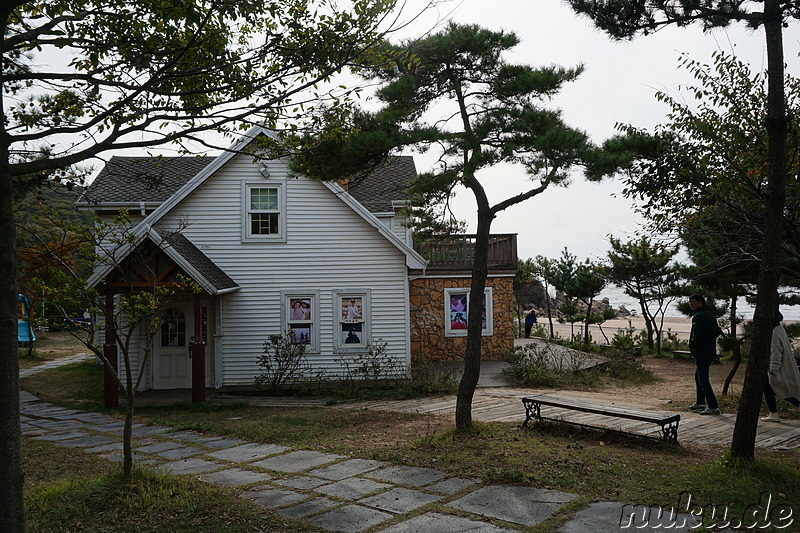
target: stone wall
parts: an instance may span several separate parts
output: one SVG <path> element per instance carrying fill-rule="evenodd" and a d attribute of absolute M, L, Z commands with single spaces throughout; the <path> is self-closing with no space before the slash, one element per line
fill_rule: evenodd
<path fill-rule="evenodd" d="M 463 360 L 466 349 L 466 337 L 445 337 L 445 304 L 444 297 L 446 288 L 469 288 L 471 282 L 470 278 L 421 278 L 410 282 L 411 353 L 413 359 L 422 358 L 433 361 L 444 361 Z M 513 317 L 513 277 L 495 277 L 487 279 L 487 287 L 493 287 L 493 336 L 484 336 L 482 344 L 482 359 L 499 359 L 504 351 L 513 347 L 514 338 Z"/>

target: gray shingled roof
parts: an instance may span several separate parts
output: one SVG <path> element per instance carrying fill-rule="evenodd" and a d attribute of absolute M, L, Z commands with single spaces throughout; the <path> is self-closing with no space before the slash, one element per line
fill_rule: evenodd
<path fill-rule="evenodd" d="M 346 190 L 371 212 L 393 212 L 392 201 L 407 201 L 409 196 L 407 190 L 408 186 L 416 176 L 414 161 L 412 156 L 395 156 L 387 164 L 378 168 L 364 179 L 350 183 Z"/>
<path fill-rule="evenodd" d="M 87 204 L 152 202 L 161 203 L 171 196 L 190 179 L 215 159 L 209 156 L 159 157 L 131 157 L 113 156 L 77 202 Z"/>
<path fill-rule="evenodd" d="M 223 291 L 238 288 L 238 284 L 234 281 L 208 257 L 182 234 L 178 233 L 168 236 L 167 241 L 173 251 L 177 253 L 190 265 L 196 269 L 203 278 L 215 288 L 217 293 Z"/>
<path fill-rule="evenodd" d="M 126 157 L 116 156 L 111 158 L 77 202 L 82 204 L 155 203 L 164 202 L 182 186 L 209 164 L 215 158 L 205 156 L 197 157 L 189 156 L 156 158 Z M 392 201 L 405 201 L 409 198 L 406 189 L 416 174 L 413 156 L 398 156 L 363 179 L 352 183 L 347 188 L 348 192 L 371 212 L 392 212 Z"/>

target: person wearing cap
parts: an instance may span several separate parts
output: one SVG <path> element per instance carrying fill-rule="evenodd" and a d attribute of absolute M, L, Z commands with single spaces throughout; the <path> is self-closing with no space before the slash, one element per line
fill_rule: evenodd
<path fill-rule="evenodd" d="M 718 402 L 712 387 L 709 376 L 710 367 L 716 354 L 716 339 L 721 331 L 714 316 L 705 306 L 706 301 L 702 295 L 696 294 L 689 297 L 689 305 L 692 311 L 692 323 L 689 341 L 689 347 L 695 363 L 696 402 L 687 409 L 697 412 L 702 415 L 721 415 Z"/>

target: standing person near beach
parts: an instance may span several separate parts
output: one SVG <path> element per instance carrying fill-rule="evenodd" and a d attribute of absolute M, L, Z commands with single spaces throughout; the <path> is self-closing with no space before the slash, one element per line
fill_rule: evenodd
<path fill-rule="evenodd" d="M 783 316 L 780 311 L 776 311 L 775 324 L 772 335 L 770 363 L 768 381 L 764 388 L 764 398 L 770 412 L 768 416 L 761 418 L 765 421 L 780 422 L 780 417 L 777 413 L 776 395 L 796 407 L 800 407 L 800 402 L 797 398 L 800 394 L 800 374 L 787 333 L 781 323 Z"/>
<path fill-rule="evenodd" d="M 714 316 L 705 306 L 706 301 L 702 295 L 696 294 L 689 297 L 689 305 L 692 311 L 692 323 L 689 342 L 689 347 L 695 363 L 696 402 L 687 409 L 698 412 L 702 415 L 719 415 L 720 411 L 718 402 L 710 382 L 709 371 L 716 353 L 716 339 L 719 335 L 720 331 Z"/>
<path fill-rule="evenodd" d="M 531 309 L 525 318 L 525 338 L 530 338 L 531 332 L 533 325 L 537 323 L 537 316 L 535 310 Z"/>

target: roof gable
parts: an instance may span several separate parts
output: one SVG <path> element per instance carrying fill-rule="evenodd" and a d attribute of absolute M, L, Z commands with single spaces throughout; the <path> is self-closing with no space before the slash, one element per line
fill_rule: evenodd
<path fill-rule="evenodd" d="M 247 146 L 259 135 L 274 137 L 274 133 L 260 126 L 254 126 L 228 149 L 208 163 L 196 174 L 190 177 L 173 193 L 140 222 L 135 231 L 136 235 L 143 236 L 164 216 L 236 155 L 243 152 Z M 428 262 L 410 246 L 389 230 L 362 204 L 351 194 L 336 183 L 324 182 L 322 183 L 364 219 L 405 255 L 408 268 L 424 269 Z M 363 182 L 352 185 L 354 190 L 361 189 L 362 197 L 382 212 L 391 211 L 392 197 L 385 201 L 376 201 L 378 192 L 382 189 L 391 191 L 391 188 L 382 187 L 381 180 L 376 178 L 374 185 L 363 186 Z M 409 156 L 401 156 L 394 160 L 406 170 L 414 170 L 413 159 Z M 173 168 L 178 171 L 182 168 L 177 161 Z M 385 174 L 377 172 L 372 174 L 379 178 Z M 405 176 L 409 181 L 416 175 Z M 398 189 L 397 180 L 393 180 L 395 184 L 394 189 Z M 185 177 L 188 173 L 175 172 Z M 103 188 L 101 183 L 97 188 Z"/>
<path fill-rule="evenodd" d="M 129 203 L 133 204 L 141 202 L 150 203 L 162 203 L 175 194 L 183 185 L 215 159 L 208 156 L 174 157 L 135 157 L 113 156 L 78 200 L 77 204 L 100 204 L 109 203 L 116 204 Z"/>

